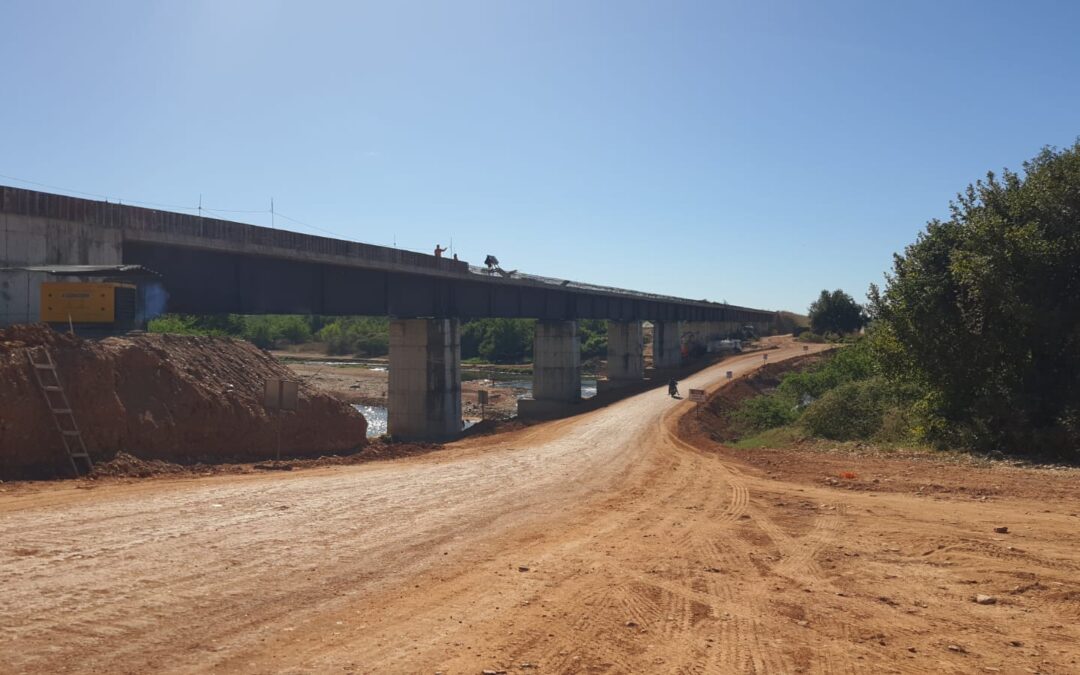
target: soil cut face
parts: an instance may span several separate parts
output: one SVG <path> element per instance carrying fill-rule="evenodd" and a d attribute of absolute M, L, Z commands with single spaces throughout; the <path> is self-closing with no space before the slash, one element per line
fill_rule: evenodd
<path fill-rule="evenodd" d="M 277 455 L 279 434 L 282 455 L 290 456 L 322 455 L 357 448 L 365 443 L 366 420 L 349 405 L 307 386 L 301 386 L 296 412 L 267 411 L 262 404 L 264 383 L 269 378 L 296 379 L 290 371 L 265 352 L 244 341 L 226 338 L 141 334 L 90 342 L 40 326 L 13 326 L 0 331 L 0 480 L 68 475 L 62 440 L 26 357 L 26 347 L 46 346 L 51 354 L 89 452 L 95 461 L 109 460 L 121 450 L 141 460 L 165 460 L 184 463 L 268 459 Z"/>

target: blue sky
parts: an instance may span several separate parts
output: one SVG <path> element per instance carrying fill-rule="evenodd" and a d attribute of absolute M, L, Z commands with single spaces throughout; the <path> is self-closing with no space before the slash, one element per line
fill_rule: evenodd
<path fill-rule="evenodd" d="M 313 227 L 361 241 L 429 251 L 439 241 L 475 264 L 492 252 L 509 268 L 631 288 L 773 309 L 804 310 L 822 288 L 845 288 L 859 299 L 930 217 L 943 217 L 954 194 L 990 169 L 1015 168 L 1045 145 L 1069 145 L 1080 135 L 1080 3 L 971 1 L 595 2 L 365 2 L 0 0 L 0 59 L 4 73 L 0 106 L 0 174 L 116 199 L 186 206 L 237 210 L 222 216 L 269 225 L 269 207 Z M 280 219 L 278 226 L 315 231 Z M 34 187 L 1 177 L 0 183 Z"/>

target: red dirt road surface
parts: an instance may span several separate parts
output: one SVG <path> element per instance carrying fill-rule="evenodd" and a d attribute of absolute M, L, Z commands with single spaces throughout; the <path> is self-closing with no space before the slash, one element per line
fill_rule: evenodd
<path fill-rule="evenodd" d="M 803 452 L 765 451 L 752 457 L 675 434 L 679 417 L 695 406 L 657 389 L 575 418 L 460 442 L 428 455 L 370 464 L 255 475 L 95 484 L 84 481 L 5 487 L 0 499 L 0 672 L 71 672 L 642 673 L 1080 672 L 1080 507 L 1076 471 L 948 466 L 931 460 L 838 458 Z M 720 387 L 726 369 L 745 374 L 763 362 L 756 353 L 731 359 L 682 382 L 681 389 Z M 769 363 L 802 354 L 801 345 L 770 351 Z M 860 477 L 835 480 L 840 467 Z"/>

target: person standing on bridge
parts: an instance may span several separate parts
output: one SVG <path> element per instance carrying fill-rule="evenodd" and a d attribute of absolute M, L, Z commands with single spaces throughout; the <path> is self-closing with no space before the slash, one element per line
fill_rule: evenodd
<path fill-rule="evenodd" d="M 434 256 L 437 258 L 441 258 L 443 253 L 448 249 L 437 244 L 434 251 Z"/>

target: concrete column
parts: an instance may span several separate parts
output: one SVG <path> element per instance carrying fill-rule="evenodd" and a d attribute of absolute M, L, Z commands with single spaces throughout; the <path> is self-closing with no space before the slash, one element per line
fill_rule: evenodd
<path fill-rule="evenodd" d="M 564 402 L 575 402 L 580 399 L 581 379 L 580 340 L 577 321 L 559 321 L 541 320 L 536 322 L 533 355 L 533 399 Z"/>
<path fill-rule="evenodd" d="M 455 319 L 391 319 L 390 324 L 388 403 L 388 432 L 395 437 L 418 440 L 435 440 L 452 438 L 462 431 L 461 397 L 460 346 L 459 320 Z"/>
<path fill-rule="evenodd" d="M 655 321 L 653 332 L 653 367 L 658 370 L 676 368 L 681 365 L 681 327 L 679 321 Z"/>
<path fill-rule="evenodd" d="M 639 380 L 644 378 L 643 341 L 643 329 L 640 321 L 633 321 L 625 322 L 608 320 L 607 375 L 609 381 L 622 380 Z"/>

